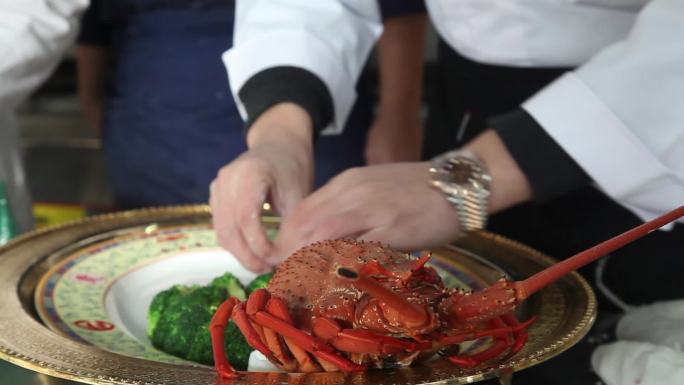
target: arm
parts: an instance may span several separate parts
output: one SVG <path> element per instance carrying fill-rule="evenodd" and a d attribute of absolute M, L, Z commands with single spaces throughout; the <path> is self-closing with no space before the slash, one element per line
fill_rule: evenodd
<path fill-rule="evenodd" d="M 366 148 L 366 160 L 370 164 L 399 161 L 416 161 L 420 159 L 422 144 L 422 127 L 420 123 L 420 114 L 422 90 L 423 58 L 426 16 L 424 12 L 391 17 L 384 22 L 384 31 L 380 38 L 377 52 L 380 80 L 380 99 L 375 121 L 369 132 Z"/>
<path fill-rule="evenodd" d="M 83 15 L 76 53 L 78 82 L 78 95 L 85 118 L 89 125 L 98 132 L 102 124 L 106 73 L 109 65 L 109 47 L 111 43 L 111 34 L 109 26 L 101 19 L 101 2 L 97 0 L 92 0 L 91 5 Z"/>
<path fill-rule="evenodd" d="M 684 78 L 681 71 L 684 66 L 684 40 L 678 38 L 684 31 L 684 3 L 677 0 L 653 0 L 640 13 L 628 37 L 624 40 L 606 48 L 577 70 L 564 76 L 525 103 L 523 107 L 545 131 L 544 135 L 549 135 L 606 194 L 645 220 L 650 219 L 684 202 L 684 130 L 681 125 L 684 120 Z M 533 164 L 544 163 L 543 153 L 536 160 L 533 153 L 521 165 L 533 185 L 538 186 L 542 180 L 551 185 L 558 183 L 561 189 L 535 189 L 535 199 L 546 200 L 589 181 L 578 177 L 574 184 L 567 184 L 562 171 L 557 169 L 535 170 Z M 501 136 L 511 138 L 510 128 L 495 127 Z M 522 153 L 521 146 L 505 141 L 512 153 Z"/>
<path fill-rule="evenodd" d="M 269 107 L 281 102 L 292 101 L 303 106 L 314 117 L 321 114 L 306 106 L 316 96 L 327 98 L 332 106 L 329 112 L 319 120 L 314 121 L 316 130 L 329 134 L 341 132 L 355 99 L 354 86 L 371 48 L 382 31 L 377 4 L 372 1 L 357 1 L 347 0 L 316 2 L 304 0 L 294 0 L 274 2 L 263 0 L 237 0 L 234 45 L 223 57 L 227 68 L 232 91 L 242 115 L 250 123 Z"/>
<path fill-rule="evenodd" d="M 497 212 L 529 200 L 546 201 L 593 181 L 612 197 L 646 220 L 684 202 L 684 104 L 684 79 L 680 69 L 684 67 L 684 40 L 675 38 L 683 28 L 684 3 L 678 0 L 653 0 L 640 14 L 632 32 L 626 40 L 606 49 L 585 65 L 551 85 L 524 105 L 524 109 L 492 120 L 493 128 L 466 145 L 485 162 L 492 175 L 490 211 Z M 305 200 L 282 229 L 280 248 L 284 254 L 313 241 L 330 238 L 353 237 L 384 242 L 398 248 L 419 249 L 449 242 L 457 236 L 459 228 L 455 212 L 440 194 L 427 186 L 427 163 L 403 163 L 391 165 L 377 165 L 345 172 Z"/>
<path fill-rule="evenodd" d="M 91 127 L 100 132 L 103 116 L 104 84 L 105 74 L 108 61 L 108 48 L 101 46 L 80 44 L 77 48 L 78 94 L 82 109 L 86 120 Z"/>
<path fill-rule="evenodd" d="M 267 199 L 286 220 L 297 203 L 311 191 L 313 176 L 313 138 L 318 132 L 337 133 L 343 127 L 355 98 L 354 85 L 370 49 L 381 30 L 376 2 L 346 0 L 318 2 L 304 0 L 274 1 L 256 0 L 239 0 L 236 5 L 234 47 L 223 55 L 236 103 L 248 127 L 248 151 L 220 170 L 210 189 L 214 224 L 220 244 L 232 252 L 245 266 L 255 271 L 264 271 L 281 261 L 285 255 L 275 255 L 259 221 L 261 206 Z"/>
<path fill-rule="evenodd" d="M 398 249 L 413 250 L 433 247 L 454 241 L 461 233 L 456 212 L 443 195 L 428 183 L 430 162 L 405 162 L 384 164 L 352 169 L 344 172 L 305 199 L 283 225 L 276 246 L 278 255 L 288 255 L 300 247 L 313 242 L 326 239 L 351 238 L 382 242 Z M 530 199 L 532 195 L 530 184 L 496 132 L 488 130 L 465 146 L 486 163 L 492 178 L 489 212 L 497 212 Z"/>

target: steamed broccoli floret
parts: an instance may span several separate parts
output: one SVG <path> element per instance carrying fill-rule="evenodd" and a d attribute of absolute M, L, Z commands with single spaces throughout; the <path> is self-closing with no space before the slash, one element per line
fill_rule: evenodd
<path fill-rule="evenodd" d="M 224 333 L 224 349 L 231 364 L 238 370 L 246 370 L 248 365 L 249 357 L 253 349 L 247 343 L 243 335 L 234 323 L 230 321 Z M 197 333 L 195 340 L 190 350 L 188 351 L 186 359 L 196 362 L 204 363 L 208 365 L 213 365 L 213 353 L 211 347 L 211 340 L 208 325 L 203 327 L 202 333 Z"/>
<path fill-rule="evenodd" d="M 227 273 L 217 278 L 209 286 L 186 286 L 178 285 L 157 294 L 153 300 L 148 313 L 148 335 L 153 345 L 164 352 L 186 359 L 208 365 L 213 365 L 211 342 L 208 326 L 211 319 L 220 304 L 228 298 L 234 296 L 244 300 L 245 296 L 244 289 L 238 280 L 231 274 Z M 251 349 L 240 332 L 231 321 L 225 332 L 225 347 L 232 364 L 239 370 L 246 370 Z"/>
<path fill-rule="evenodd" d="M 247 295 L 251 294 L 252 292 L 260 288 L 264 288 L 267 286 L 273 275 L 273 273 L 269 273 L 258 276 L 252 282 L 250 282 L 246 289 L 247 293 Z"/>
<path fill-rule="evenodd" d="M 210 284 L 211 287 L 220 288 L 226 289 L 230 296 L 234 296 L 241 300 L 245 300 L 246 296 L 245 289 L 239 280 L 230 273 L 226 273 L 221 276 L 214 279 Z"/>

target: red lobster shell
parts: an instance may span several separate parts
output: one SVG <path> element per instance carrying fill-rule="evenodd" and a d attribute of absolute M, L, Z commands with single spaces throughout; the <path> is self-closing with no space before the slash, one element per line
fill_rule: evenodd
<path fill-rule="evenodd" d="M 351 240 L 323 241 L 304 247 L 288 258 L 277 270 L 267 289 L 256 290 L 244 303 L 232 297 L 219 307 L 210 325 L 215 363 L 219 375 L 230 378 L 238 375 L 227 360 L 223 351 L 223 331 L 229 319 L 233 319 L 251 346 L 263 353 L 274 364 L 287 371 L 353 371 L 376 367 L 408 365 L 416 360 L 468 340 L 491 336 L 493 343 L 486 350 L 472 355 L 457 355 L 450 349 L 445 350 L 448 359 L 457 365 L 474 366 L 490 359 L 517 352 L 527 341 L 526 329 L 533 319 L 520 323 L 513 314 L 514 307 L 532 294 L 570 272 L 684 215 L 684 207 L 675 210 L 554 265 L 522 281 L 513 282 L 502 279 L 490 287 L 475 293 L 469 293 L 445 287 L 434 269 L 425 265 L 429 258 L 428 254 L 417 259 L 378 244 Z"/>

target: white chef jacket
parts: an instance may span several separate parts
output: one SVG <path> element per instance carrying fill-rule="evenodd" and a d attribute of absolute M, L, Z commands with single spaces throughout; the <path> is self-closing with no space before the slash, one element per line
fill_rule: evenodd
<path fill-rule="evenodd" d="M 646 221 L 684 203 L 684 0 L 425 0 L 434 25 L 445 41 L 461 54 L 473 60 L 489 64 L 525 67 L 563 66 L 576 67 L 524 103 L 523 107 L 585 171 L 607 195 Z M 334 105 L 334 121 L 322 134 L 333 134 L 341 132 L 354 101 L 356 80 L 382 27 L 376 2 L 367 0 L 237 0 L 234 47 L 223 55 L 237 105 L 246 118 L 238 93 L 247 80 L 262 70 L 278 66 L 298 66 L 317 75 L 331 91 Z"/>
<path fill-rule="evenodd" d="M 16 108 L 27 96 L 33 90 L 43 82 L 54 69 L 65 50 L 72 44 L 76 33 L 80 13 L 88 4 L 88 0 L 0 0 L 0 180 L 4 181 L 11 208 L 16 218 L 18 231 L 28 230 L 32 225 L 32 217 L 31 206 L 20 156 L 18 136 L 14 114 Z"/>

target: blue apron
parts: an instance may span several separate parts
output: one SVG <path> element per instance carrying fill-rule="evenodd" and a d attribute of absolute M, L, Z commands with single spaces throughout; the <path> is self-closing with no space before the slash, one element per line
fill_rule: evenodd
<path fill-rule="evenodd" d="M 110 17 L 110 41 L 113 59 L 105 108 L 103 140 L 113 189 L 118 205 L 122 208 L 203 202 L 208 201 L 208 186 L 221 168 L 246 150 L 243 125 L 230 92 L 226 71 L 220 56 L 230 47 L 233 40 L 234 4 L 190 6 L 191 2 L 179 7 L 154 7 L 132 10 L 119 7 L 115 17 Z M 342 136 L 321 137 L 316 144 L 316 184 L 320 185 L 339 172 L 349 167 L 362 165 L 366 131 L 372 118 L 370 96 L 359 86 L 360 97 Z"/>

